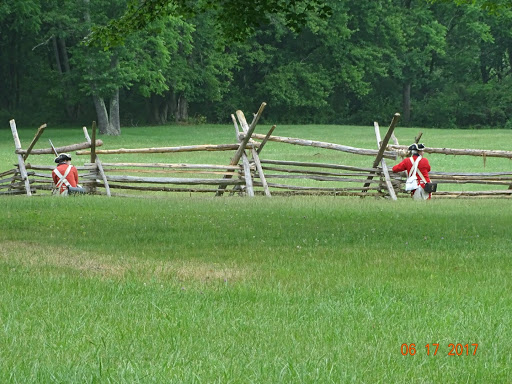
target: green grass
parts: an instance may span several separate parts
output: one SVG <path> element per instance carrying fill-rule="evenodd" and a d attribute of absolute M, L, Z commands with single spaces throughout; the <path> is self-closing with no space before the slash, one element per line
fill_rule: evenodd
<path fill-rule="evenodd" d="M 39 382 L 310 382 L 510 382 L 512 326 L 510 288 L 510 201 L 433 201 L 420 207 L 407 199 L 395 203 L 371 200 L 328 198 L 227 199 L 176 197 L 165 200 L 116 199 L 88 196 L 72 199 L 11 197 L 4 199 L 1 212 L 0 295 L 0 381 Z M 479 343 L 476 356 L 448 356 L 448 343 Z M 416 343 L 416 356 L 401 356 L 401 344 Z M 438 356 L 426 356 L 426 343 L 440 343 Z"/>
<path fill-rule="evenodd" d="M 442 382 L 511 383 L 512 327 L 511 267 L 510 200 L 433 200 L 421 205 L 407 198 L 394 202 L 383 200 L 333 197 L 253 198 L 198 196 L 188 194 L 161 199 L 107 198 L 99 195 L 69 198 L 2 196 L 0 216 L 0 382 L 233 383 L 437 383 Z M 124 128 L 121 138 L 101 137 L 108 148 L 232 142 L 232 127 Z M 432 146 L 504 149 L 509 131 L 456 131 L 424 130 L 424 141 Z M 352 127 L 289 127 L 275 134 L 335 142 L 373 149 L 373 129 Z M 50 131 L 44 133 L 58 146 L 83 140 L 80 130 Z M 0 165 L 16 162 L 9 133 L 0 129 Z M 265 150 L 270 156 L 307 156 L 297 147 L 284 148 L 271 142 Z M 448 356 L 450 343 L 479 344 L 476 355 Z M 486 169 L 510 170 L 510 163 L 487 158 Z M 411 142 L 418 129 L 398 129 L 399 141 Z M 415 356 L 402 356 L 400 349 L 404 343 L 417 345 Z M 455 167 L 466 169 L 461 157 L 440 156 L 433 165 L 447 157 Z M 425 344 L 440 343 L 437 355 L 427 356 Z M 35 132 L 21 130 L 21 143 L 28 143 Z M 457 145 L 459 134 L 468 145 Z M 361 158 L 367 166 L 373 159 Z"/>

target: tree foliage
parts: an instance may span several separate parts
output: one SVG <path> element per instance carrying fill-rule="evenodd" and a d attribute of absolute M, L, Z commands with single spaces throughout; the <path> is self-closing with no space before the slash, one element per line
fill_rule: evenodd
<path fill-rule="evenodd" d="M 330 16 L 332 12 L 330 7 L 324 0 L 200 0 L 196 1 L 188 0 L 131 0 L 128 4 L 127 10 L 121 17 L 112 20 L 105 26 L 97 26 L 88 38 L 90 44 L 100 44 L 106 47 L 117 45 L 123 42 L 126 36 L 134 32 L 142 30 L 154 22 L 171 15 L 178 15 L 185 18 L 190 18 L 199 13 L 213 11 L 216 24 L 220 25 L 225 35 L 234 40 L 241 40 L 254 32 L 256 28 L 269 23 L 273 15 L 279 14 L 284 18 L 287 27 L 293 30 L 299 30 L 306 22 L 309 15 L 313 13 L 325 17 Z"/>
<path fill-rule="evenodd" d="M 269 105 L 263 119 L 276 123 L 335 123 L 370 124 L 375 120 L 387 121 L 395 112 L 401 112 L 403 125 L 451 127 L 512 127 L 512 8 L 504 1 L 348 0 L 281 0 L 263 1 L 227 0 L 173 1 L 83 0 L 76 2 L 61 0 L 4 0 L 0 4 L 0 71 L 4 84 L 0 89 L 0 118 L 6 121 L 14 117 L 22 124 L 61 123 L 87 125 L 96 119 L 103 133 L 120 134 L 122 125 L 165 124 L 172 122 L 202 121 L 230 123 L 229 116 L 235 109 L 252 110 L 265 100 Z"/>

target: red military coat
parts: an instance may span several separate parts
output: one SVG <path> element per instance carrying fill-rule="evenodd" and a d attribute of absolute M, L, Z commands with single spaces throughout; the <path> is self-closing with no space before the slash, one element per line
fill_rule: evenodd
<path fill-rule="evenodd" d="M 416 175 L 418 180 L 421 187 L 424 188 L 425 184 L 421 178 L 418 174 L 420 171 L 427 183 L 431 181 L 429 177 L 428 173 L 431 169 L 429 162 L 426 158 L 422 157 L 418 164 L 418 171 Z M 413 166 L 410 158 L 406 158 L 397 165 L 393 166 L 392 171 L 396 173 L 404 171 L 407 171 L 408 176 Z M 416 160 L 418 156 L 414 154 L 413 161 L 417 161 Z"/>
<path fill-rule="evenodd" d="M 78 172 L 76 168 L 72 165 L 64 163 L 60 163 L 56 168 L 60 173 L 61 175 L 65 175 L 65 173 L 68 167 L 71 167 L 70 171 L 66 177 L 66 179 L 72 187 L 76 187 L 78 183 Z M 56 186 L 61 178 L 54 173 L 56 172 L 52 172 L 52 177 Z M 62 183 L 59 192 L 61 195 L 63 191 L 67 189 L 66 183 Z"/>

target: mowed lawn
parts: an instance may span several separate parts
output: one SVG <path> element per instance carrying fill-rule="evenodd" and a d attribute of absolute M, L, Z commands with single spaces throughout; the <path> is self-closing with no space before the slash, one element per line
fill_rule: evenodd
<path fill-rule="evenodd" d="M 83 196 L 75 198 L 4 196 L 0 198 L 0 382 L 75 383 L 79 382 L 270 383 L 437 383 L 442 382 L 511 383 L 512 321 L 511 199 L 434 200 L 419 204 L 407 198 L 396 201 L 332 197 L 298 197 L 248 198 L 187 194 L 154 199 Z M 167 128 L 125 129 L 121 138 L 101 137 L 110 148 L 234 142 L 227 127 L 171 127 Z M 425 139 L 457 148 L 508 149 L 503 141 L 511 139 L 509 131 L 457 131 L 423 130 Z M 354 127 L 284 127 L 282 135 L 300 137 L 374 149 L 373 129 Z M 2 170 L 16 161 L 8 132 L 1 130 Z M 480 159 L 469 161 L 476 168 L 510 171 L 510 160 Z M 56 146 L 84 140 L 71 131 L 48 130 Z M 466 169 L 463 157 L 438 156 L 435 163 L 451 168 Z M 403 129 L 397 133 L 400 141 L 412 141 L 419 130 Z M 28 143 L 35 132 L 21 130 L 22 143 Z M 281 148 L 268 143 L 269 155 L 283 154 Z M 306 156 L 297 146 L 286 155 Z M 403 355 L 414 343 L 415 354 Z M 361 158 L 364 164 L 372 163 L 372 158 Z"/>

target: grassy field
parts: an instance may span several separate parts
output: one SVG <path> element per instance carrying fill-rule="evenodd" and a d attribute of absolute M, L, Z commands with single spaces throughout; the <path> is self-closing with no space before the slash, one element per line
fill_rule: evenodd
<path fill-rule="evenodd" d="M 188 194 L 161 199 L 109 198 L 98 196 L 65 198 L 11 196 L 1 198 L 0 221 L 0 382 L 231 383 L 446 383 L 512 383 L 512 325 L 510 199 L 474 200 L 434 200 L 420 204 L 404 198 L 398 201 L 333 197 L 253 198 L 198 196 Z M 126 128 L 120 138 L 100 137 L 109 148 L 233 142 L 233 127 Z M 512 132 L 424 130 L 424 142 L 431 146 L 463 148 L 508 149 Z M 327 141 L 374 149 L 373 127 L 291 127 L 279 127 L 275 134 Z M 477 159 L 437 156 L 430 161 L 437 170 L 510 170 L 510 161 Z M 0 171 L 16 161 L 9 130 L 0 129 Z M 44 133 L 58 146 L 84 140 L 80 130 L 49 131 Z M 298 147 L 287 149 L 270 143 L 266 149 L 269 158 L 284 155 L 309 156 Z M 419 130 L 399 128 L 396 135 L 403 144 L 412 141 Z M 29 143 L 35 130 L 20 130 L 21 143 Z M 405 345 L 415 344 L 416 354 L 403 356 Z M 230 153 L 203 155 L 225 158 L 228 163 Z M 371 158 L 362 158 L 363 165 L 373 162 Z M 88 160 L 77 157 L 75 163 Z"/>

